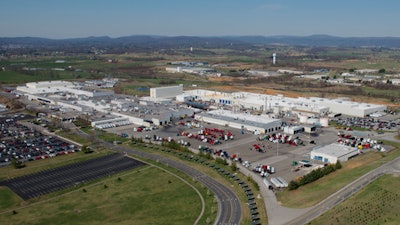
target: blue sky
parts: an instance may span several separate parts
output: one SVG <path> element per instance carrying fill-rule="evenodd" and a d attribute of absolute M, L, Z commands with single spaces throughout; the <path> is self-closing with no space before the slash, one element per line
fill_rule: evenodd
<path fill-rule="evenodd" d="M 257 35 L 269 36 L 274 35 L 294 35 L 303 36 L 315 34 L 325 34 L 346 37 L 362 37 L 366 36 L 381 37 L 387 36 L 400 37 L 400 0 L 106 0 L 0 0 L 0 37 L 18 37 L 25 36 L 55 38 L 63 38 L 97 36 L 105 36 L 116 37 L 142 34 L 176 36 L 184 35 L 189 36 Z"/>

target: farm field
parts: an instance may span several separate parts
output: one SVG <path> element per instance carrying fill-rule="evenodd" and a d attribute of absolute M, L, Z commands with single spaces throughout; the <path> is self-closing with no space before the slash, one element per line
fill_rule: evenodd
<path fill-rule="evenodd" d="M 388 174 L 379 178 L 362 190 L 339 205 L 330 210 L 310 223 L 312 225 L 322 224 L 326 225 L 331 224 L 380 224 L 395 225 L 399 224 L 400 218 L 400 206 L 398 203 L 400 200 L 400 192 L 398 188 L 400 185 L 400 180 L 398 176 L 390 174 Z"/>

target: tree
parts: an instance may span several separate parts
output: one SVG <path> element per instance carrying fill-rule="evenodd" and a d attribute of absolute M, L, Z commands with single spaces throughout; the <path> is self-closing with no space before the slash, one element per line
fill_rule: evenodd
<path fill-rule="evenodd" d="M 91 148 L 86 145 L 83 145 L 81 149 L 81 151 L 85 153 L 85 154 L 92 153 L 93 152 Z"/>
<path fill-rule="evenodd" d="M 230 166 L 230 167 L 232 171 L 236 171 L 236 169 L 237 171 L 236 162 L 232 162 Z"/>
<path fill-rule="evenodd" d="M 385 74 L 386 72 L 387 71 L 383 68 L 379 70 L 380 75 L 381 74 Z"/>
<path fill-rule="evenodd" d="M 14 158 L 13 158 L 11 162 L 11 164 L 15 169 L 19 169 L 25 167 L 25 164 L 24 164 L 20 161 Z"/>
<path fill-rule="evenodd" d="M 289 190 L 294 190 L 298 189 L 299 185 L 300 186 L 298 182 L 294 180 L 293 180 L 289 182 L 288 187 Z"/>
<path fill-rule="evenodd" d="M 342 168 L 342 166 L 339 160 L 338 160 L 335 165 L 335 169 L 337 170 Z"/>

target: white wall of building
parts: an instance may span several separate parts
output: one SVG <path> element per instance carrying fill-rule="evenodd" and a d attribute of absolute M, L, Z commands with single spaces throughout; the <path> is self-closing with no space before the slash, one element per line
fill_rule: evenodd
<path fill-rule="evenodd" d="M 153 98 L 173 98 L 183 93 L 183 87 L 181 86 L 170 86 L 168 87 L 151 88 L 150 91 L 150 97 Z"/>

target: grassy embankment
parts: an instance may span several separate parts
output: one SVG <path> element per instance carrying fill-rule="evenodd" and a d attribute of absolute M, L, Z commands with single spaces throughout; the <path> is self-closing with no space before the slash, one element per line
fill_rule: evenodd
<path fill-rule="evenodd" d="M 7 201 L 3 201 L 1 206 L 3 211 L 0 215 L 0 224 L 7 224 L 120 224 L 192 224 L 201 212 L 201 201 L 195 191 L 173 175 L 164 172 L 154 167 L 146 166 L 121 174 L 117 174 L 109 178 L 101 180 L 95 183 L 90 183 L 61 195 L 51 194 L 31 203 L 23 202 L 8 190 L 4 188 L 0 189 L 1 196 L 6 196 Z M 196 187 L 203 192 L 203 196 L 207 196 L 204 188 Z M 208 196 L 208 204 L 213 201 L 213 196 Z M 203 225 L 207 219 L 203 218 Z M 24 205 L 21 209 L 18 205 Z"/>
<path fill-rule="evenodd" d="M 231 167 L 227 165 L 223 165 L 218 163 L 212 159 L 207 159 L 205 156 L 201 157 L 191 152 L 184 152 L 166 148 L 166 147 L 143 143 L 136 143 L 134 144 L 128 144 L 133 148 L 152 153 L 157 154 L 176 160 L 180 161 L 206 174 L 219 182 L 232 189 L 236 194 L 240 200 L 242 209 L 242 213 L 241 224 L 250 224 L 252 221 L 250 211 L 246 202 L 248 202 L 247 198 L 242 187 L 236 183 L 233 179 L 229 178 L 221 173 L 219 173 L 214 169 L 209 167 L 209 165 L 215 165 L 215 168 L 219 168 L 228 171 L 238 177 L 243 181 L 247 183 L 251 189 L 256 199 L 255 200 L 257 204 L 261 224 L 268 224 L 267 216 L 264 203 L 262 199 L 256 197 L 261 193 L 255 185 L 250 181 L 248 177 L 243 176 L 240 172 L 236 171 L 232 171 Z"/>
<path fill-rule="evenodd" d="M 311 225 L 324 224 L 322 225 L 333 224 L 375 224 L 398 225 L 400 220 L 400 206 L 398 203 L 400 200 L 400 194 L 398 188 L 400 185 L 400 180 L 398 175 L 387 174 L 379 178 L 357 193 L 339 205 L 330 210 L 310 223 Z"/>

